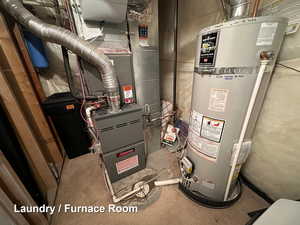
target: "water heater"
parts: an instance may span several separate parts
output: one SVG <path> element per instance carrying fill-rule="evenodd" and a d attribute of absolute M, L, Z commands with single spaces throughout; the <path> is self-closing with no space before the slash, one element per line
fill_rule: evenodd
<path fill-rule="evenodd" d="M 257 17 L 231 21 L 209 27 L 201 30 L 198 37 L 193 82 L 193 88 L 190 121 L 189 132 L 185 154 L 181 161 L 181 167 L 183 178 L 180 187 L 187 195 L 195 200 L 200 199 L 217 204 L 214 206 L 221 206 L 223 202 L 234 200 L 240 194 L 236 184 L 240 169 L 247 157 L 251 148 L 251 139 L 257 118 L 261 108 L 275 62 L 283 40 L 287 23 L 286 18 L 270 17 Z"/>

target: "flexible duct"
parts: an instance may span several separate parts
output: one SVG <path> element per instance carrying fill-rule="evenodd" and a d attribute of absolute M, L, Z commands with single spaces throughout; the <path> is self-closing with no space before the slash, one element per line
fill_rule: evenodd
<path fill-rule="evenodd" d="M 3 8 L 21 24 L 31 32 L 43 40 L 51 42 L 56 43 L 65 47 L 85 60 L 95 66 L 101 75 L 102 80 L 105 88 L 107 90 L 111 109 L 114 112 L 119 111 L 120 107 L 119 87 L 116 75 L 113 66 L 110 61 L 108 57 L 104 55 L 102 51 L 97 50 L 89 43 L 81 39 L 76 35 L 68 30 L 57 26 L 45 23 L 33 15 L 25 8 L 20 0 L 0 0 Z"/>

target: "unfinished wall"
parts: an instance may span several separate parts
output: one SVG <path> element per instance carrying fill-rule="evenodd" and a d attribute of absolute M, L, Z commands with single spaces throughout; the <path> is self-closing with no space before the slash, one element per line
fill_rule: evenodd
<path fill-rule="evenodd" d="M 45 50 L 47 57 L 49 61 L 49 67 L 44 69 L 40 71 L 40 80 L 44 90 L 46 96 L 49 96 L 55 93 L 63 92 L 67 92 L 69 91 L 69 87 L 67 81 L 67 77 L 66 75 L 64 66 L 62 53 L 61 46 L 53 43 L 48 42 L 44 42 Z"/>
<path fill-rule="evenodd" d="M 283 67 L 278 65 L 274 73 L 254 134 L 252 151 L 242 172 L 249 180 L 273 199 L 283 198 L 300 199 L 300 143 L 299 139 L 300 133 L 300 94 L 299 90 L 300 78 L 300 73 Z M 283 64 L 296 68 L 300 71 L 300 29 L 297 33 L 287 36 L 282 47 L 279 62 Z M 286 0 L 282 3 L 293 2 Z M 272 2 L 268 0 L 264 4 Z"/>
<path fill-rule="evenodd" d="M 206 0 L 179 0 L 178 25 L 178 49 L 177 72 L 177 106 L 181 114 L 181 119 L 188 121 L 189 117 L 192 88 L 192 80 L 193 76 L 196 39 L 198 32 L 203 28 L 222 21 L 223 17 L 221 8 L 220 1 L 216 0 L 204 1 Z M 173 74 L 174 52 L 173 46 L 174 30 L 174 10 L 175 0 L 169 0 L 167 1 L 159 1 L 160 23 L 160 58 L 161 80 L 161 89 L 162 99 L 172 101 L 172 84 Z"/>
<path fill-rule="evenodd" d="M 243 173 L 249 180 L 273 199 L 283 198 L 300 199 L 300 143 L 299 139 L 300 133 L 300 96 L 299 91 L 300 77 L 300 73 L 278 66 L 275 71 L 257 124 L 253 139 L 253 148 L 251 153 L 243 170 Z M 281 61 L 281 63 L 300 69 L 300 58 L 287 61 Z"/>

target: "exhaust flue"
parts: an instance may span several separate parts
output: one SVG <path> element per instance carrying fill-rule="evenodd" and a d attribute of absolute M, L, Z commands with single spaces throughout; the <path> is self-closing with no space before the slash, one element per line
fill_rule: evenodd
<path fill-rule="evenodd" d="M 230 0 L 229 4 L 230 6 L 230 14 L 229 18 L 230 20 L 237 19 L 241 18 L 248 17 L 249 11 L 249 1 L 251 0 Z"/>

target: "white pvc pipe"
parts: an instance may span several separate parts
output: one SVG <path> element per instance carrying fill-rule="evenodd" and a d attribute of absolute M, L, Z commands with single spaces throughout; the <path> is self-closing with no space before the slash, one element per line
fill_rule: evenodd
<path fill-rule="evenodd" d="M 138 187 L 130 192 L 127 193 L 122 196 L 117 198 L 114 193 L 112 189 L 112 185 L 110 184 L 109 183 L 110 188 L 112 191 L 113 202 L 116 203 L 117 203 L 126 198 L 130 196 L 135 194 L 144 189 L 144 185 L 143 184 L 139 187 Z M 180 182 L 182 180 L 179 178 L 174 178 L 176 179 L 172 179 L 163 181 L 155 181 L 155 186 L 159 186 L 166 185 L 176 184 Z M 110 183 L 110 182 L 111 181 L 107 182 Z"/>
<path fill-rule="evenodd" d="M 113 189 L 112 185 L 107 172 L 106 168 L 104 167 L 105 178 L 107 182 L 107 186 L 108 186 L 110 193 L 111 191 L 112 198 L 114 203 L 117 203 L 130 196 L 135 194 L 144 189 L 144 185 L 142 183 L 142 185 L 127 193 L 122 196 L 118 197 L 116 197 L 116 196 Z M 167 185 L 176 184 L 180 182 L 181 182 L 181 178 L 174 178 L 176 179 L 172 179 L 161 181 L 155 181 L 155 186 L 160 186 Z"/>
<path fill-rule="evenodd" d="M 229 177 L 226 188 L 224 199 L 224 201 L 227 201 L 230 189 L 231 184 L 233 179 L 234 172 L 236 167 L 242 144 L 243 143 L 246 132 L 250 118 L 256 99 L 259 89 L 266 67 L 269 62 L 269 60 L 263 60 L 262 59 L 260 68 L 255 84 L 250 100 L 245 118 L 243 124 L 239 139 L 237 146 L 237 150 L 235 154 L 234 158 Z"/>
<path fill-rule="evenodd" d="M 88 122 L 88 126 L 94 127 L 93 122 L 91 116 L 92 111 L 97 109 L 98 108 L 94 106 L 90 106 L 85 109 L 86 114 L 86 118 Z"/>
<path fill-rule="evenodd" d="M 92 111 L 97 109 L 97 107 L 95 106 L 90 106 L 85 109 L 86 115 L 86 119 L 88 124 L 87 125 L 88 130 L 93 139 L 94 139 L 95 143 L 99 143 L 99 139 L 98 139 L 96 134 L 92 131 L 95 130 L 96 130 L 91 116 L 92 115 Z"/>
<path fill-rule="evenodd" d="M 169 185 L 176 184 L 180 182 L 181 182 L 181 178 L 176 178 L 167 180 L 160 181 L 156 181 L 154 182 L 155 186 L 160 186 Z"/>
<path fill-rule="evenodd" d="M 115 198 L 115 194 L 110 180 L 108 174 L 107 169 L 106 171 L 105 165 L 103 169 L 104 169 L 104 175 L 105 175 L 104 179 L 105 179 L 110 192 L 111 192 L 112 197 Z"/>

